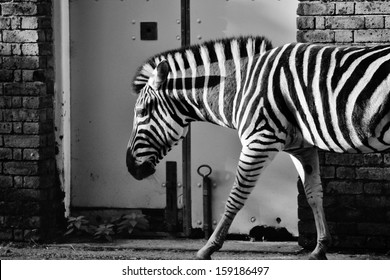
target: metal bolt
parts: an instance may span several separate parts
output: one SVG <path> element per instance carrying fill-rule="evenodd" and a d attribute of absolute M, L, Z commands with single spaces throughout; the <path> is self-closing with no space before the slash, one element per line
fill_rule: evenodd
<path fill-rule="evenodd" d="M 203 184 L 199 183 L 196 185 L 200 188 L 203 186 L 201 185 Z"/>
<path fill-rule="evenodd" d="M 213 225 L 217 225 L 217 221 L 215 220 L 213 220 Z"/>
<path fill-rule="evenodd" d="M 253 223 L 256 221 L 256 217 L 251 217 L 250 221 Z"/>
<path fill-rule="evenodd" d="M 181 36 L 177 35 L 176 38 L 177 40 L 181 40 Z"/>
<path fill-rule="evenodd" d="M 176 21 L 177 24 L 180 24 L 181 22 L 180 18 L 179 20 L 178 18 Z"/>
<path fill-rule="evenodd" d="M 198 18 L 197 21 L 198 25 L 199 24 L 202 22 L 201 19 Z"/>
<path fill-rule="evenodd" d="M 201 40 L 202 38 L 201 34 L 200 36 L 199 34 L 197 37 L 198 40 Z"/>
<path fill-rule="evenodd" d="M 164 189 L 166 187 L 166 183 L 162 183 L 161 187 L 162 186 Z"/>
<path fill-rule="evenodd" d="M 132 36 L 132 40 L 136 40 L 136 37 L 134 36 Z"/>
<path fill-rule="evenodd" d="M 136 24 L 136 21 L 134 20 L 132 20 L 132 24 Z"/>
<path fill-rule="evenodd" d="M 181 188 L 182 186 L 181 182 L 180 184 L 179 182 L 177 185 L 178 188 Z"/>
<path fill-rule="evenodd" d="M 197 223 L 197 225 L 201 225 L 202 223 L 202 221 L 198 220 Z"/>

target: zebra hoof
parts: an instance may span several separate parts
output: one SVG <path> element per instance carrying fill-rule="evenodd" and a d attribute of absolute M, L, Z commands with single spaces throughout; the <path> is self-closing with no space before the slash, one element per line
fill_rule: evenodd
<path fill-rule="evenodd" d="M 199 260 L 211 260 L 211 255 L 209 254 L 207 254 L 203 252 L 200 252 L 203 250 L 199 250 L 196 255 L 196 259 Z"/>
<path fill-rule="evenodd" d="M 328 260 L 326 254 L 324 252 L 320 252 L 318 253 L 311 253 L 309 257 L 309 260 Z"/>

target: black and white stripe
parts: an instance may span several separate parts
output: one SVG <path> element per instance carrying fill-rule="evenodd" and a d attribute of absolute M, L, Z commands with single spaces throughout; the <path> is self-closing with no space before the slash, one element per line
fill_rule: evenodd
<path fill-rule="evenodd" d="M 335 152 L 377 152 L 390 149 L 390 106 L 389 102 L 390 80 L 390 46 L 362 47 L 342 47 L 295 43 L 273 48 L 268 40 L 262 37 L 241 37 L 207 42 L 203 44 L 162 53 L 151 58 L 138 70 L 133 82 L 134 91 L 139 95 L 135 110 L 147 110 L 145 115 L 136 116 L 133 133 L 129 146 L 132 156 L 141 162 L 148 160 L 155 164 L 182 138 L 189 123 L 193 121 L 205 121 L 237 130 L 242 144 L 242 148 L 234 185 L 227 201 L 225 214 L 210 242 L 205 256 L 221 244 L 231 222 L 246 201 L 262 171 L 278 152 L 284 150 L 297 157 L 302 164 L 308 162 L 314 166 L 315 173 L 300 170 L 301 178 L 306 177 L 305 189 L 314 212 L 321 245 L 317 251 L 324 250 L 327 237 L 327 231 L 322 208 L 322 190 L 319 179 L 318 158 L 312 147 Z M 170 70 L 166 80 L 158 90 L 150 85 L 156 77 L 156 69 L 162 61 L 167 61 Z"/>

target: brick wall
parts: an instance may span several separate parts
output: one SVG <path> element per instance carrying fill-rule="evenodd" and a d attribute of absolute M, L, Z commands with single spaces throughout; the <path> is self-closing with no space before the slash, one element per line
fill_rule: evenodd
<path fill-rule="evenodd" d="M 51 0 L 12 1 L 6 0 L 0 0 L 0 150 L 0 240 L 9 240 L 46 239 L 63 216 L 62 195 L 56 180 L 53 110 L 53 56 L 51 16 L 52 12 Z"/>
<path fill-rule="evenodd" d="M 326 214 L 334 241 L 333 248 L 361 248 L 387 250 L 390 248 L 390 154 L 343 155 L 328 153 L 321 153 L 320 158 L 324 191 L 324 204 Z M 301 42 L 329 43 L 343 45 L 369 45 L 390 43 L 390 1 L 350 1 L 346 0 L 318 1 L 300 0 L 298 8 L 297 30 L 297 40 Z M 299 243 L 306 248 L 315 245 L 316 236 L 313 218 L 311 211 L 306 201 L 302 187 L 300 185 L 298 198 L 299 238 Z"/>

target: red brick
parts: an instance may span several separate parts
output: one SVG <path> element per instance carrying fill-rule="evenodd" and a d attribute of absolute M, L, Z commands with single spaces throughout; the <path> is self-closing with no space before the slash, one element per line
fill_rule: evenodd
<path fill-rule="evenodd" d="M 28 160 L 37 160 L 42 159 L 41 153 L 39 149 L 24 149 L 23 154 L 23 159 Z"/>
<path fill-rule="evenodd" d="M 4 30 L 12 28 L 11 27 L 11 20 L 10 18 L 0 17 L 0 30 Z"/>
<path fill-rule="evenodd" d="M 368 182 L 364 184 L 364 191 L 365 193 L 370 195 L 375 194 L 386 194 L 385 188 L 386 190 L 386 185 L 382 182 Z M 390 194 L 390 189 L 388 186 L 389 192 L 388 190 L 387 194 Z"/>
<path fill-rule="evenodd" d="M 39 188 L 41 186 L 41 182 L 42 178 L 38 176 L 25 176 L 24 178 L 23 187 L 26 188 Z"/>
<path fill-rule="evenodd" d="M 9 216 L 7 220 L 7 221 L 6 225 L 10 227 L 19 228 L 29 228 L 29 229 L 33 228 L 37 228 L 41 226 L 41 222 L 42 218 L 39 216 L 24 217 L 18 216 Z"/>
<path fill-rule="evenodd" d="M 304 42 L 323 43 L 330 43 L 334 42 L 335 35 L 335 31 L 331 30 L 310 30 L 306 31 L 298 31 L 297 34 L 297 41 L 300 42 Z"/>
<path fill-rule="evenodd" d="M 345 235 L 343 234 L 348 234 L 350 235 L 356 232 L 356 223 L 350 222 L 330 222 L 328 225 L 332 235 L 338 234 Z"/>
<path fill-rule="evenodd" d="M 0 82 L 12 82 L 14 80 L 13 71 L 11 70 L 6 70 L 0 69 Z M 5 65 L 4 68 L 7 68 Z"/>
<path fill-rule="evenodd" d="M 1 41 L 0 46 L 0 55 L 5 56 L 11 55 L 12 53 L 12 51 L 11 44 L 7 43 L 2 43 Z"/>
<path fill-rule="evenodd" d="M 39 44 L 35 43 L 29 43 L 27 44 L 23 44 L 22 47 L 22 51 L 23 55 L 29 56 L 33 56 L 40 55 L 39 46 Z M 41 55 L 43 55 L 42 52 Z"/>
<path fill-rule="evenodd" d="M 390 6 L 388 2 L 370 1 L 366 1 L 368 2 L 359 2 L 355 4 L 355 14 L 360 14 L 364 15 L 371 14 L 390 14 Z"/>
<path fill-rule="evenodd" d="M 349 15 L 354 14 L 355 7 L 353 2 L 337 2 L 336 5 L 336 14 L 339 15 Z"/>
<path fill-rule="evenodd" d="M 364 18 L 359 16 L 334 16 L 332 17 L 327 17 L 326 19 L 325 28 L 330 29 L 359 29 L 364 28 Z"/>
<path fill-rule="evenodd" d="M 336 170 L 336 177 L 340 179 L 351 179 L 355 178 L 355 168 L 353 167 L 338 167 Z"/>
<path fill-rule="evenodd" d="M 6 176 L 0 175 L 0 187 L 3 188 L 9 188 L 13 187 L 13 180 L 12 176 Z"/>
<path fill-rule="evenodd" d="M 12 123 L 6 122 L 8 123 L 0 123 L 0 133 L 3 134 L 10 134 L 12 131 Z"/>
<path fill-rule="evenodd" d="M 384 159 L 383 160 L 385 165 L 390 165 L 390 153 L 386 153 L 385 155 L 384 153 Z"/>
<path fill-rule="evenodd" d="M 22 159 L 22 149 L 15 149 L 14 147 L 13 152 L 13 159 L 18 161 Z"/>
<path fill-rule="evenodd" d="M 335 42 L 338 43 L 352 43 L 353 41 L 353 31 L 349 30 L 336 30 L 335 33 Z"/>
<path fill-rule="evenodd" d="M 38 42 L 42 37 L 42 33 L 40 33 L 36 30 L 4 30 L 3 33 L 3 42 L 10 43 L 14 43 L 21 42 L 19 43 L 28 42 Z"/>
<path fill-rule="evenodd" d="M 359 182 L 355 182 L 351 181 L 352 182 L 344 181 L 332 181 L 328 183 L 327 188 L 327 193 L 346 194 L 362 194 L 363 192 L 363 184 Z"/>
<path fill-rule="evenodd" d="M 363 155 L 357 154 L 344 154 L 330 153 L 326 153 L 325 156 L 325 163 L 326 165 L 353 166 L 361 166 L 363 163 L 364 159 Z"/>
<path fill-rule="evenodd" d="M 38 18 L 36 17 L 22 17 L 21 28 L 24 29 L 37 29 L 39 27 L 38 24 Z"/>
<path fill-rule="evenodd" d="M 302 16 L 297 18 L 297 28 L 300 29 L 314 29 L 315 27 L 315 17 L 311 16 Z"/>
<path fill-rule="evenodd" d="M 16 134 L 21 134 L 22 132 L 22 123 L 18 122 L 14 122 L 13 125 L 13 132 Z"/>
<path fill-rule="evenodd" d="M 37 122 L 44 119 L 45 118 L 44 113 L 42 110 L 30 109 L 15 109 L 11 110 L 7 109 L 8 110 L 3 110 L 4 118 L 5 121 L 20 121 L 25 122 L 23 121 L 32 122 Z"/>
<path fill-rule="evenodd" d="M 373 16 L 365 16 L 365 28 L 369 29 L 372 28 L 384 28 L 385 20 L 384 21 L 384 16 L 380 16 L 377 15 Z"/>
<path fill-rule="evenodd" d="M 356 205 L 357 207 L 374 208 L 382 208 L 386 207 L 386 208 L 390 207 L 390 197 L 385 195 L 356 195 L 355 199 L 356 201 Z"/>
<path fill-rule="evenodd" d="M 390 225 L 382 223 L 359 223 L 357 226 L 357 230 L 360 234 L 365 235 L 387 235 L 390 231 Z"/>
<path fill-rule="evenodd" d="M 345 248 L 354 248 L 352 249 L 360 248 L 364 248 L 365 244 L 366 237 L 365 236 L 361 236 L 348 234 L 349 235 L 337 235 L 333 236 L 332 245 L 332 247 Z"/>
<path fill-rule="evenodd" d="M 24 123 L 23 126 L 23 130 L 24 134 L 31 134 L 36 135 L 34 134 L 39 134 L 40 130 L 40 123 L 36 123 L 35 122 L 31 123 Z"/>
<path fill-rule="evenodd" d="M 334 178 L 335 176 L 335 167 L 333 166 L 321 166 L 321 178 Z"/>
<path fill-rule="evenodd" d="M 366 167 L 360 167 L 362 168 L 357 168 L 356 173 L 357 174 L 356 179 L 360 179 L 377 180 L 385 180 L 389 178 L 390 178 L 390 168 L 386 168 Z"/>
<path fill-rule="evenodd" d="M 12 229 L 6 228 L 0 228 L 0 240 L 12 240 L 13 238 L 13 233 Z"/>
<path fill-rule="evenodd" d="M 36 162 L 5 162 L 4 165 L 4 174 L 11 175 L 38 175 L 39 173 L 38 163 Z"/>
<path fill-rule="evenodd" d="M 366 154 L 362 157 L 364 157 L 364 164 L 367 165 L 374 166 L 381 165 L 383 162 L 383 155 L 380 153 L 373 153 L 371 154 Z"/>
<path fill-rule="evenodd" d="M 3 68 L 6 69 L 36 69 L 40 68 L 40 58 L 36 56 L 11 56 L 9 57 L 5 57 L 3 60 Z"/>
<path fill-rule="evenodd" d="M 28 3 L 6 3 L 2 5 L 2 13 L 4 16 L 19 15 L 35 15 L 38 13 L 38 9 L 37 4 L 29 2 L 31 3 L 26 2 Z"/>
<path fill-rule="evenodd" d="M 297 14 L 306 16 L 311 15 L 331 15 L 335 13 L 335 5 L 334 3 L 314 2 L 306 2 L 304 3 L 299 3 L 298 5 Z"/>
<path fill-rule="evenodd" d="M 40 147 L 41 143 L 41 138 L 40 136 L 30 135 L 12 135 L 8 136 L 4 136 L 4 143 L 5 147 L 22 148 L 31 148 Z"/>
<path fill-rule="evenodd" d="M 368 42 L 389 42 L 390 34 L 390 30 L 388 29 L 368 29 L 366 30 L 356 30 L 354 34 L 355 38 L 355 42 L 359 43 Z"/>

